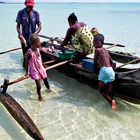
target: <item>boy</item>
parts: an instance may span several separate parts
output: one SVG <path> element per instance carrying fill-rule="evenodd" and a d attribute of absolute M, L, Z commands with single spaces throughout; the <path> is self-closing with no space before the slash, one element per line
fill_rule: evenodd
<path fill-rule="evenodd" d="M 99 73 L 98 77 L 99 83 L 99 88 L 100 92 L 102 95 L 102 96 L 106 98 L 109 103 L 110 103 L 113 110 L 116 108 L 116 103 L 114 99 L 113 101 L 112 89 L 112 85 L 113 87 L 112 83 L 115 79 L 115 74 L 111 66 L 111 60 L 110 56 L 108 52 L 104 47 L 103 49 L 104 37 L 102 34 L 98 34 L 94 36 L 94 44 L 96 49 L 95 50 L 94 60 L 96 64 L 97 62 L 99 69 Z"/>

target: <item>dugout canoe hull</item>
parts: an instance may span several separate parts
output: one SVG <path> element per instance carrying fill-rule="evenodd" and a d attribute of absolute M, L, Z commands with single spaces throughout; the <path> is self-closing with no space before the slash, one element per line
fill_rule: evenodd
<path fill-rule="evenodd" d="M 138 59 L 138 57 L 129 53 L 120 52 L 116 51 L 109 51 L 109 53 L 112 59 L 115 61 L 122 63 L 126 63 L 131 61 L 134 60 Z M 135 61 L 137 62 L 131 63 L 134 64 L 139 63 L 139 61 Z"/>
<path fill-rule="evenodd" d="M 140 57 L 131 54 L 129 53 L 122 52 L 116 51 L 112 51 L 108 50 L 108 51 L 110 55 L 113 60 L 118 62 L 121 63 L 126 63 L 131 61 L 134 60 L 138 59 Z M 45 41 L 41 43 L 42 45 L 42 47 L 54 46 L 55 48 L 60 49 L 60 46 L 53 43 L 45 42 Z M 136 64 L 140 62 L 138 61 L 136 61 L 133 63 L 131 64 Z"/>
<path fill-rule="evenodd" d="M 120 68 L 115 71 L 116 77 L 115 82 L 114 80 L 114 85 L 113 92 L 115 96 L 120 97 L 127 100 L 126 97 L 130 98 L 129 102 L 130 100 L 131 102 L 131 98 L 135 100 L 135 99 L 139 101 L 138 102 L 140 101 L 140 68 L 134 69 L 133 69 Z M 57 68 L 57 69 L 69 76 L 79 80 L 79 81 L 89 85 L 93 87 L 99 88 L 98 87 L 98 76 L 96 73 L 92 73 L 84 69 L 78 64 L 73 64 L 72 62 Z M 41 53 L 43 61 L 51 60 L 55 60 L 59 58 L 58 57 L 50 53 L 46 53 L 48 52 L 41 51 Z M 57 49 L 59 49 L 59 46 L 57 45 L 52 45 Z M 134 58 L 135 60 L 135 57 L 134 56 L 131 60 Z M 44 46 L 47 47 L 47 45 Z M 126 59 L 127 61 L 129 60 L 127 59 Z M 50 44 L 49 45 L 50 47 Z"/>
<path fill-rule="evenodd" d="M 41 134 L 39 130 L 32 120 L 29 116 L 19 104 L 16 100 L 12 98 L 9 94 L 0 92 L 0 101 L 3 105 L 8 111 L 12 116 L 19 124 L 33 139 L 38 140 L 44 140 L 44 139 Z"/>

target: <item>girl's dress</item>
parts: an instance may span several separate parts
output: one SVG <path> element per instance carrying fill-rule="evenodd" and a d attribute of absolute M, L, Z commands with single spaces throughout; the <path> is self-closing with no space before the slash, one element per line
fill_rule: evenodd
<path fill-rule="evenodd" d="M 46 71 L 42 63 L 42 61 L 39 49 L 38 50 L 38 47 L 36 51 L 34 51 L 30 48 L 28 51 L 29 54 L 30 52 L 31 57 L 28 63 L 28 72 L 30 77 L 34 80 L 44 79 L 48 76 L 47 75 Z"/>

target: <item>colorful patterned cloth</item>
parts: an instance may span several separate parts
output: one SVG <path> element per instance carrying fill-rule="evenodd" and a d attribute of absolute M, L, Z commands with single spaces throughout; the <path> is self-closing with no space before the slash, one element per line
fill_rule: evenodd
<path fill-rule="evenodd" d="M 92 34 L 87 26 L 84 26 L 80 28 L 75 34 L 76 35 L 72 35 L 71 42 L 73 46 L 76 51 L 81 52 L 85 54 L 89 54 L 94 52 L 93 43 L 93 39 L 94 39 Z"/>

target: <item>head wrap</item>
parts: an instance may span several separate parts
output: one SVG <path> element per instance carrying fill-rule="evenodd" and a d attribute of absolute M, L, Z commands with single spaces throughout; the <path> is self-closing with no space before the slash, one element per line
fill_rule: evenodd
<path fill-rule="evenodd" d="M 30 6 L 34 7 L 34 0 L 25 0 L 25 4 L 26 6 Z"/>

